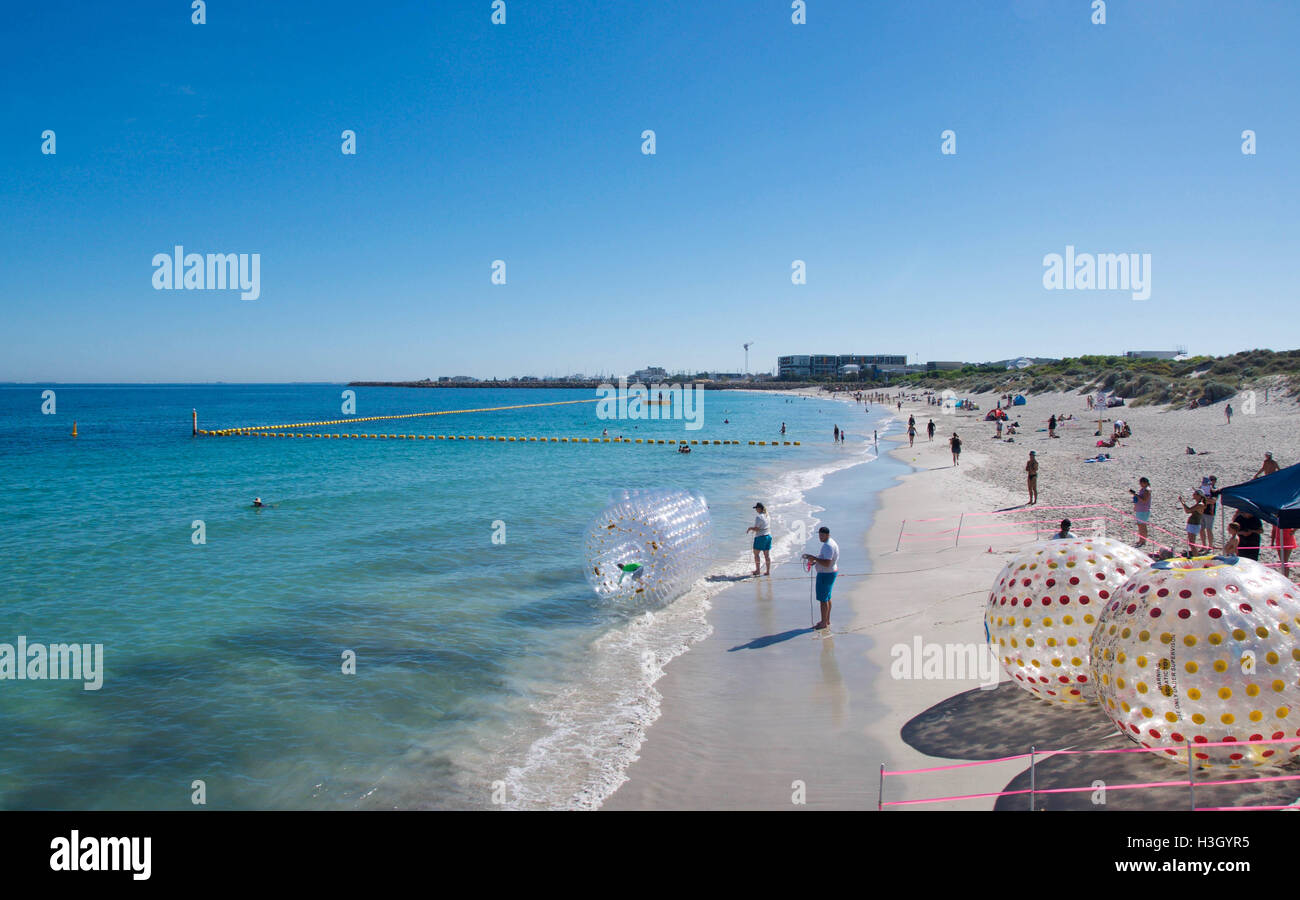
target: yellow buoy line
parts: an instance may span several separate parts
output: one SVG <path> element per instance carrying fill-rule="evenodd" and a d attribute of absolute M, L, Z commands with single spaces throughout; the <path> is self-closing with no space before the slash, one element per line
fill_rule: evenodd
<path fill-rule="evenodd" d="M 249 426 L 205 431 L 196 429 L 195 434 L 225 434 L 316 427 L 374 421 L 488 412 L 597 402 L 602 398 L 589 398 L 579 400 L 559 401 L 481 408 L 361 417 L 351 417 L 342 419 L 295 423 Z"/>
<path fill-rule="evenodd" d="M 369 439 L 478 441 L 532 443 L 610 443 L 623 444 L 717 446 L 801 446 L 800 441 L 779 441 L 684 439 L 659 439 L 651 438 L 520 436 L 406 434 L 349 434 L 271 431 L 265 428 L 239 428 L 208 430 L 198 429 L 196 434 L 211 436 L 247 436 L 306 439 Z M 362 418 L 348 421 L 367 421 Z M 300 426 L 274 426 L 276 427 L 306 427 Z M 377 417 L 382 418 L 401 418 L 397 417 Z"/>

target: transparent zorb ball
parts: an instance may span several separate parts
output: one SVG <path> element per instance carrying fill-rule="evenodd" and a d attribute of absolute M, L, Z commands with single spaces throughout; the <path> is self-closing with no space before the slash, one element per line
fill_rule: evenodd
<path fill-rule="evenodd" d="M 712 520 L 704 497 L 693 491 L 663 489 L 615 491 L 608 506 L 597 515 L 587 529 L 584 544 L 587 580 L 595 593 L 598 605 L 631 609 L 660 608 L 685 592 L 708 568 Z"/>

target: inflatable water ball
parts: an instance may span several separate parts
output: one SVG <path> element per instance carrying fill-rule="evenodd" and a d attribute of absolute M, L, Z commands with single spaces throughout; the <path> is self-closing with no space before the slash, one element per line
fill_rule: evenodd
<path fill-rule="evenodd" d="M 1097 699 L 1089 662 L 1089 641 L 1105 602 L 1129 577 L 1152 562 L 1150 556 L 1119 541 L 1100 537 L 1045 540 L 1028 546 L 1007 563 L 995 581 L 989 597 L 985 619 L 989 638 L 1007 674 L 1022 688 L 1049 702 L 1080 705 Z"/>
<path fill-rule="evenodd" d="M 614 492 L 609 505 L 590 524 L 585 539 L 586 577 L 596 595 L 598 605 L 638 609 L 662 607 L 680 595 L 705 573 L 709 560 L 711 521 L 705 497 L 690 491 L 659 489 Z"/>
<path fill-rule="evenodd" d="M 1103 708 L 1123 733 L 1147 747 L 1165 749 L 1164 755 L 1186 763 L 1186 743 L 1191 742 L 1194 761 L 1204 766 L 1256 766 L 1282 763 L 1300 752 L 1300 587 L 1254 560 L 1235 557 L 1197 557 L 1161 561 L 1132 577 L 1104 608 L 1092 640 L 1093 662 Z M 1287 743 L 1195 748 L 1198 744 L 1276 739 Z"/>

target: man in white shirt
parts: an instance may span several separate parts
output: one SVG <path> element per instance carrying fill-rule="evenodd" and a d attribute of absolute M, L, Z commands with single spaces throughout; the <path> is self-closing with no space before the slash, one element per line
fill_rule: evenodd
<path fill-rule="evenodd" d="M 831 599 L 833 585 L 838 573 L 839 548 L 835 541 L 830 538 L 830 529 L 823 525 L 819 530 L 818 536 L 823 545 L 818 555 L 803 554 L 803 560 L 814 563 L 817 569 L 815 589 L 815 595 L 820 604 L 821 614 L 821 621 L 813 627 L 817 630 L 829 629 L 829 621 L 832 604 Z"/>
<path fill-rule="evenodd" d="M 757 503 L 754 507 L 757 513 L 754 524 L 746 532 L 753 532 L 755 536 L 752 547 L 755 567 L 753 573 L 757 577 L 760 573 L 759 561 L 761 553 L 766 562 L 766 575 L 770 576 L 770 551 L 772 544 L 772 539 L 770 531 L 770 520 L 763 503 Z"/>

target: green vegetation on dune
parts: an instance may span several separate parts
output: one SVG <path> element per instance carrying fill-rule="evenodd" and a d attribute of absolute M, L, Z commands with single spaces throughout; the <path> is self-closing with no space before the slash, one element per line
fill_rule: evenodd
<path fill-rule="evenodd" d="M 1073 391 L 1089 393 L 1104 389 L 1134 405 L 1157 404 L 1184 406 L 1192 402 L 1218 403 L 1245 389 L 1266 387 L 1290 394 L 1300 382 L 1300 350 L 1280 351 L 1250 350 L 1223 357 L 1200 356 L 1177 361 L 1110 356 L 1084 356 L 1034 365 L 1026 369 L 1010 370 L 994 365 L 970 365 L 958 370 L 908 375 L 897 380 L 894 385 L 936 389 L 948 388 L 960 393 L 1035 393 Z"/>

